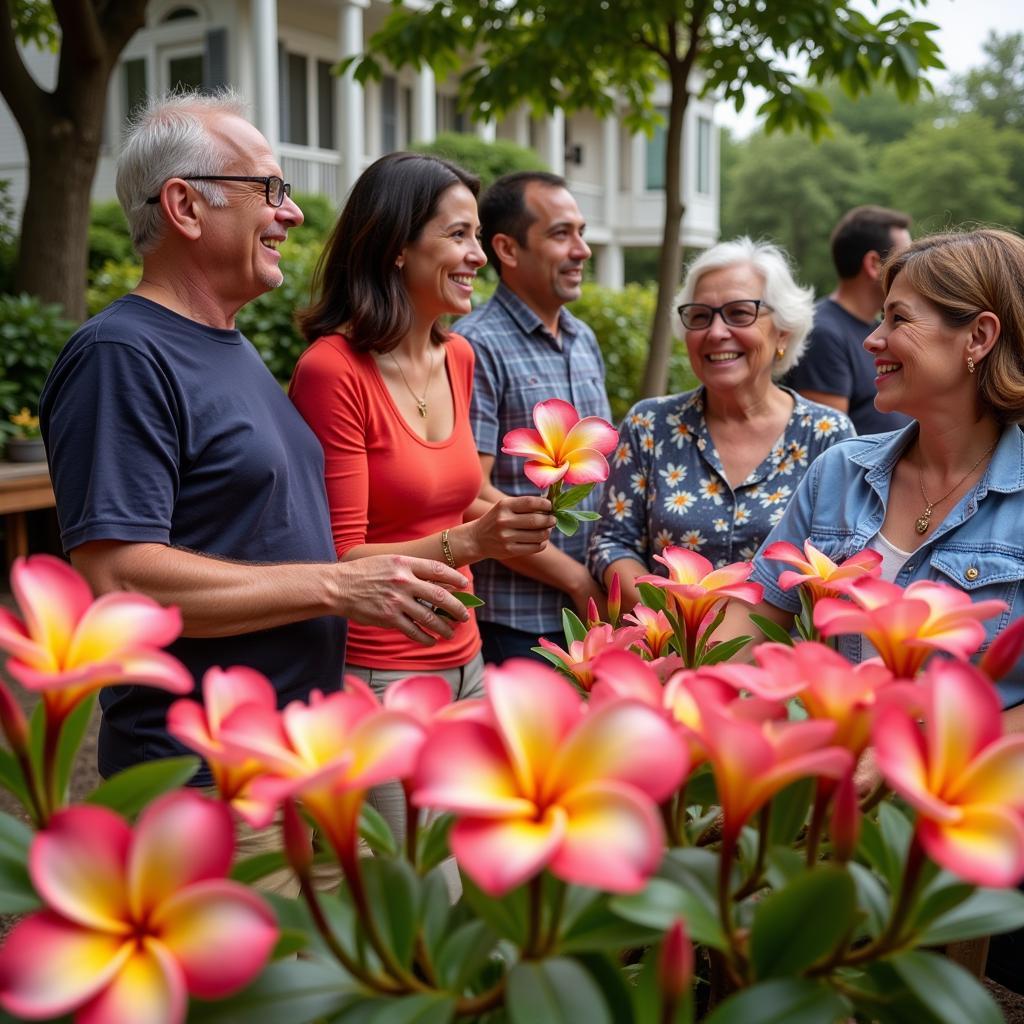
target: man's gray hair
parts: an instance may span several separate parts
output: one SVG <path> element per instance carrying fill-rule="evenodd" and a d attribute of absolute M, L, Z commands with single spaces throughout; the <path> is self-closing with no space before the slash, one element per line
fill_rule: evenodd
<path fill-rule="evenodd" d="M 804 352 L 807 337 L 813 324 L 813 289 L 802 287 L 794 280 L 787 255 L 781 248 L 769 242 L 754 241 L 745 235 L 733 240 L 720 243 L 698 255 L 688 266 L 682 287 L 675 299 L 676 306 L 691 302 L 700 278 L 709 272 L 739 265 L 750 265 L 763 279 L 762 295 L 748 298 L 760 298 L 773 309 L 770 314 L 776 329 L 789 332 L 784 357 L 773 364 L 773 377 L 779 379 L 798 362 Z"/>
<path fill-rule="evenodd" d="M 117 165 L 116 182 L 117 195 L 130 227 L 133 245 L 142 257 L 152 251 L 162 238 L 166 226 L 159 203 L 147 203 L 148 198 L 159 195 L 162 186 L 169 178 L 186 175 L 215 175 L 225 172 L 232 157 L 207 131 L 207 122 L 212 115 L 247 116 L 247 108 L 240 95 L 229 89 L 211 95 L 192 91 L 177 91 L 152 98 L 132 117 Z M 212 206 L 223 207 L 227 202 L 223 187 L 211 182 L 193 182 L 194 186 Z"/>

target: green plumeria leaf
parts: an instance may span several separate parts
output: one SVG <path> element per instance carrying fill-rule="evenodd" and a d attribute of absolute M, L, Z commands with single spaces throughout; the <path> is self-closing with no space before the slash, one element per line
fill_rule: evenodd
<path fill-rule="evenodd" d="M 156 797 L 184 785 L 193 777 L 199 766 L 200 758 L 190 755 L 139 763 L 105 780 L 84 799 L 86 803 L 106 807 L 127 818 L 133 817 Z"/>

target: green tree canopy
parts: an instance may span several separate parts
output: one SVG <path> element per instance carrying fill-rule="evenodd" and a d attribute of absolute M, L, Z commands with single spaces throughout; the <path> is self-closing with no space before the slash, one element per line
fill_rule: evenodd
<path fill-rule="evenodd" d="M 1024 33 L 1012 33 L 1002 36 L 993 31 L 982 47 L 987 59 L 984 64 L 955 79 L 954 97 L 960 108 L 975 112 L 988 118 L 998 127 L 1024 127 Z"/>
<path fill-rule="evenodd" d="M 368 53 L 355 60 L 356 74 L 363 79 L 383 75 L 382 59 L 394 66 L 430 64 L 439 77 L 457 74 L 464 106 L 477 118 L 488 119 L 527 103 L 537 114 L 559 106 L 569 112 L 588 108 L 603 117 L 622 107 L 627 125 L 650 128 L 656 123 L 655 90 L 667 81 L 670 96 L 665 145 L 665 218 L 658 275 L 659 288 L 643 389 L 646 394 L 662 393 L 666 384 L 671 346 L 671 301 L 680 273 L 682 141 L 683 119 L 694 83 L 742 108 L 747 85 L 762 86 L 769 95 L 761 107 L 767 130 L 804 128 L 817 135 L 825 129 L 829 106 L 820 86 L 835 78 L 851 96 L 867 91 L 878 79 L 891 83 L 903 100 L 917 96 L 925 70 L 942 66 L 932 34 L 936 27 L 913 16 L 919 0 L 868 16 L 849 0 L 777 0 L 752 5 L 728 0 L 582 0 L 554 4 L 547 0 L 438 0 L 422 11 L 398 5 L 370 41 Z M 804 75 L 793 70 L 795 60 L 807 66 Z"/>
<path fill-rule="evenodd" d="M 411 149 L 447 159 L 470 171 L 480 178 L 482 188 L 486 188 L 497 178 L 507 173 L 530 170 L 547 170 L 548 168 L 533 150 L 519 146 L 507 140 L 487 141 L 466 133 L 444 133 L 437 136 L 432 142 L 413 145 Z"/>

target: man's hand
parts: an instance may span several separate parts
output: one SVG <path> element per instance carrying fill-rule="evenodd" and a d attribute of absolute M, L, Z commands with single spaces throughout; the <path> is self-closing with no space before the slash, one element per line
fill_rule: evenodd
<path fill-rule="evenodd" d="M 438 561 L 397 555 L 378 555 L 337 564 L 337 613 L 364 624 L 398 630 L 411 639 L 425 646 L 435 645 L 437 636 L 449 639 L 453 634 L 452 622 L 438 615 L 434 609 L 442 609 L 458 623 L 468 619 L 468 611 L 449 591 L 464 589 L 469 583 L 461 574 Z"/>

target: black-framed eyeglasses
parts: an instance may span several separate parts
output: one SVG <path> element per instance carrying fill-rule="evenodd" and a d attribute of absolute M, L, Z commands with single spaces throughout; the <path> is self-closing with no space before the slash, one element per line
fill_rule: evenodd
<path fill-rule="evenodd" d="M 283 205 L 285 197 L 291 195 L 291 184 L 284 181 L 280 176 L 248 176 L 226 175 L 189 175 L 180 177 L 188 181 L 230 181 L 260 183 L 264 186 L 266 202 L 272 207 L 277 208 Z M 160 196 L 147 197 L 146 203 L 151 204 L 158 203 Z"/>
<path fill-rule="evenodd" d="M 750 326 L 757 321 L 761 310 L 769 311 L 773 308 L 760 299 L 743 299 L 729 302 L 717 307 L 699 303 L 687 303 L 678 307 L 677 312 L 685 329 L 690 330 L 702 330 L 710 327 L 716 314 L 720 316 L 725 324 L 736 327 Z"/>

